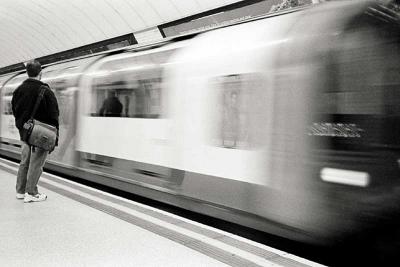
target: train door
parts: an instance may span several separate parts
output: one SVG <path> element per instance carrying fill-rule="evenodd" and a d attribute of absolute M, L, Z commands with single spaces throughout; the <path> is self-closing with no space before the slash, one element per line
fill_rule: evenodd
<path fill-rule="evenodd" d="M 20 148 L 20 139 L 19 135 L 18 130 L 15 125 L 15 120 L 12 111 L 12 104 L 11 106 L 12 95 L 14 91 L 27 77 L 26 73 L 22 73 L 14 77 L 6 82 L 3 87 L 1 93 L 1 97 L 2 101 L 1 106 L 1 134 L 1 144 L 4 149 L 13 152 L 19 152 Z"/>
<path fill-rule="evenodd" d="M 13 90 L 8 86 L 4 85 L 11 79 L 18 74 L 13 74 L 0 77 L 0 86 L 1 90 L 0 92 L 1 96 L 0 111 L 0 137 L 1 139 L 0 144 L 1 148 L 10 149 L 9 144 L 9 138 L 11 136 L 6 134 L 10 131 L 13 131 L 13 125 L 15 125 L 15 122 L 10 121 L 9 115 L 12 115 L 11 102 L 12 94 Z M 15 148 L 10 147 L 14 150 Z"/>
<path fill-rule="evenodd" d="M 209 202 L 240 210 L 263 217 L 275 219 L 279 216 L 279 211 L 273 208 L 273 198 L 280 193 L 274 189 L 274 177 L 270 176 L 271 171 L 270 158 L 273 139 L 271 126 L 273 119 L 276 115 L 273 109 L 275 91 L 273 77 L 275 60 L 279 54 L 279 48 L 287 41 L 284 33 L 298 17 L 295 13 L 286 17 L 277 17 L 210 32 L 192 40 L 173 60 L 174 64 L 169 71 L 170 83 L 167 91 L 171 92 L 172 124 L 179 165 L 186 172 L 184 194 Z"/>
<path fill-rule="evenodd" d="M 169 187 L 179 186 L 183 177 L 175 175 L 175 160 L 167 134 L 169 121 L 165 113 L 164 99 L 166 92 L 164 86 L 165 82 L 164 69 L 171 54 L 175 52 L 176 47 L 165 46 L 154 50 L 138 52 L 127 52 L 102 58 L 88 69 L 82 80 L 79 105 L 77 149 L 81 159 L 81 167 L 98 170 L 121 179 L 138 182 L 146 186 Z"/>
<path fill-rule="evenodd" d="M 80 60 L 49 66 L 43 70 L 42 81 L 48 84 L 56 97 L 59 109 L 59 139 L 57 148 L 48 156 L 48 161 L 56 164 L 70 167 L 76 165 L 75 144 L 76 113 L 77 91 L 76 84 L 82 67 L 85 66 L 85 60 Z"/>

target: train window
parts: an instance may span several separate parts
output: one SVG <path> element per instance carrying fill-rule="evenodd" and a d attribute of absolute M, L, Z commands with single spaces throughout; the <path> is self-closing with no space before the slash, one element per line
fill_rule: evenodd
<path fill-rule="evenodd" d="M 5 84 L 4 85 L 2 91 L 3 89 L 3 101 L 2 110 L 3 114 L 7 115 L 11 115 L 12 113 L 12 107 L 11 102 L 13 93 L 18 86 L 25 80 L 27 79 L 27 75 L 26 74 L 22 74 L 13 78 Z"/>
<path fill-rule="evenodd" d="M 8 115 L 13 115 L 11 102 L 12 98 L 12 93 L 5 93 L 3 96 L 3 114 Z"/>
<path fill-rule="evenodd" d="M 218 77 L 214 81 L 217 87 L 216 108 L 210 116 L 216 118 L 215 122 L 213 143 L 224 148 L 239 149 L 250 149 L 260 147 L 263 143 L 266 123 L 263 110 L 265 103 L 265 96 L 266 90 L 262 90 L 261 77 L 255 74 L 234 74 Z"/>
<path fill-rule="evenodd" d="M 162 71 L 163 65 L 172 51 L 164 51 L 156 53 L 134 56 L 130 55 L 126 57 L 105 62 L 98 70 L 99 74 L 93 79 L 92 88 L 92 99 L 91 116 L 105 116 L 120 117 L 143 118 L 159 118 L 162 112 L 161 102 L 162 98 Z"/>
<path fill-rule="evenodd" d="M 12 93 L 8 92 L 6 86 L 3 90 L 3 86 L 4 82 L 10 77 L 2 77 L 4 78 L 0 78 L 0 86 L 2 89 L 2 102 L 3 102 L 1 106 L 2 106 L 2 113 L 5 114 L 12 114 L 11 105 L 11 99 Z"/>

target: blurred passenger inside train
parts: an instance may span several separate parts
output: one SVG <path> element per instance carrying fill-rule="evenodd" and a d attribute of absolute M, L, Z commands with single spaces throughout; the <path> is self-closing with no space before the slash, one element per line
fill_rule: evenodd
<path fill-rule="evenodd" d="M 100 116 L 111 117 L 120 117 L 122 112 L 123 106 L 119 99 L 118 100 L 117 94 L 115 90 L 109 90 L 107 93 L 108 95 L 106 99 L 105 99 L 99 112 Z"/>

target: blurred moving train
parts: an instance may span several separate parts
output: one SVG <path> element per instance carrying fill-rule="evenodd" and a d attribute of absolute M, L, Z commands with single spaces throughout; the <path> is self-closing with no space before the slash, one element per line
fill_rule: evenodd
<path fill-rule="evenodd" d="M 42 80 L 50 85 L 57 97 L 60 107 L 60 145 L 49 157 L 47 168 L 62 171 L 86 179 L 277 235 L 314 243 L 326 243 L 397 220 L 399 211 L 400 189 L 399 163 L 400 159 L 400 85 L 399 16 L 384 6 L 375 2 L 359 1 L 332 1 L 310 8 L 304 8 L 202 33 L 189 38 L 162 43 L 147 48 L 135 47 L 112 53 L 106 53 L 50 65 L 43 70 Z M 14 73 L 1 76 L 1 155 L 18 158 L 20 143 L 10 104 L 13 91 L 27 77 L 25 73 Z M 115 112 L 105 112 L 110 103 L 119 103 Z"/>

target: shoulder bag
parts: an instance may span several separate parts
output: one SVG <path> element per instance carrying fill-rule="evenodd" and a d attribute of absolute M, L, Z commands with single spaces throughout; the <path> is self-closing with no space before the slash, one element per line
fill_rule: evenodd
<path fill-rule="evenodd" d="M 25 122 L 21 131 L 21 139 L 28 144 L 45 150 L 50 151 L 54 150 L 55 145 L 57 137 L 57 131 L 56 127 L 47 124 L 34 119 L 35 114 L 44 95 L 46 88 L 43 86 L 41 86 L 41 90 L 37 99 L 30 118 L 26 123 Z"/>

